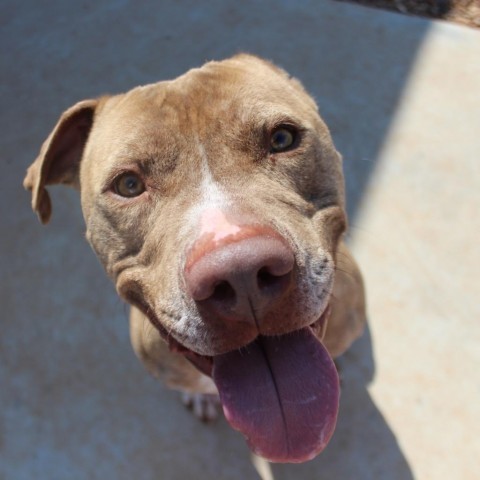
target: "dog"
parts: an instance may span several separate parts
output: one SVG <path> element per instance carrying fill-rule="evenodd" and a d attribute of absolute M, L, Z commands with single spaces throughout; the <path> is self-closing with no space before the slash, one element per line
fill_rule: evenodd
<path fill-rule="evenodd" d="M 23 184 L 32 194 L 32 206 L 43 224 L 49 221 L 52 209 L 47 185 L 66 184 L 79 189 L 88 240 L 122 298 L 131 305 L 130 330 L 133 349 L 150 372 L 172 388 L 185 392 L 199 417 L 213 418 L 218 397 L 227 421 L 244 435 L 252 452 L 272 462 L 304 462 L 317 456 L 329 442 L 336 424 L 340 392 L 338 375 L 333 359 L 341 355 L 363 331 L 366 321 L 364 290 L 361 274 L 342 238 L 347 227 L 342 160 L 312 98 L 306 92 L 300 82 L 272 63 L 251 55 L 240 54 L 226 60 L 207 63 L 173 80 L 137 87 L 124 94 L 81 101 L 64 112 L 29 169 Z"/>

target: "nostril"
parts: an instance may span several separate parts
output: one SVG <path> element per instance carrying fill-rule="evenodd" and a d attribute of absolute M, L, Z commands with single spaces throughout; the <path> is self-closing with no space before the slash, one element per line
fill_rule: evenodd
<path fill-rule="evenodd" d="M 225 281 L 221 281 L 215 286 L 212 294 L 210 298 L 217 301 L 224 303 L 229 302 L 234 302 L 236 295 L 234 289 L 229 282 Z"/>
<path fill-rule="evenodd" d="M 284 288 L 286 288 L 289 282 L 291 272 L 281 275 L 276 275 L 271 272 L 268 267 L 263 267 L 258 271 L 257 276 L 257 283 L 258 287 L 261 292 L 276 292 L 283 291 Z"/>
<path fill-rule="evenodd" d="M 258 271 L 257 276 L 257 281 L 258 285 L 261 290 L 276 282 L 276 277 L 272 274 L 269 271 L 267 267 L 263 267 Z"/>

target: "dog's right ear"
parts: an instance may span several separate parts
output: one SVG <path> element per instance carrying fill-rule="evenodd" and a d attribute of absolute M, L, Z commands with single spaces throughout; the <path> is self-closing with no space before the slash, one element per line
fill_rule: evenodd
<path fill-rule="evenodd" d="M 38 214 L 40 221 L 44 224 L 49 221 L 51 214 L 51 200 L 45 186 L 51 184 L 57 184 L 61 183 L 77 187 L 79 183 L 79 166 L 92 125 L 99 100 L 84 100 L 71 107 L 62 114 L 55 127 L 41 147 L 40 153 L 28 170 L 23 183 L 24 187 L 32 192 L 32 208 Z"/>

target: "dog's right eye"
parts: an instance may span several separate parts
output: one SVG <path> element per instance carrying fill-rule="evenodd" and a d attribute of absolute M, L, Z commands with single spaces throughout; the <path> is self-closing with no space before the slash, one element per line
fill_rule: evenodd
<path fill-rule="evenodd" d="M 274 130 L 271 134 L 270 141 L 270 149 L 271 153 L 278 153 L 283 152 L 289 150 L 293 148 L 296 142 L 297 137 L 296 132 L 292 127 L 280 126 Z"/>
<path fill-rule="evenodd" d="M 138 196 L 142 194 L 145 190 L 145 186 L 143 182 L 137 174 L 133 172 L 126 172 L 117 177 L 114 182 L 114 189 L 115 193 L 123 197 L 130 198 Z"/>

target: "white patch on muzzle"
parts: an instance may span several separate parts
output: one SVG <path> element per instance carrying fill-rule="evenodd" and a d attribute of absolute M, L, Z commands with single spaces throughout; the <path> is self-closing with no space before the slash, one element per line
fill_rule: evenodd
<path fill-rule="evenodd" d="M 208 158 L 204 146 L 197 137 L 196 143 L 201 161 L 200 177 L 198 185 L 200 194 L 198 199 L 185 215 L 186 220 L 184 228 L 190 233 L 189 237 L 192 237 L 191 232 L 195 232 L 193 237 L 198 238 L 202 233 L 209 232 L 216 232 L 218 227 L 219 232 L 233 228 L 233 224 L 229 227 L 228 221 L 227 221 L 223 212 L 227 210 L 231 203 L 223 188 L 214 179 L 208 163 Z"/>

